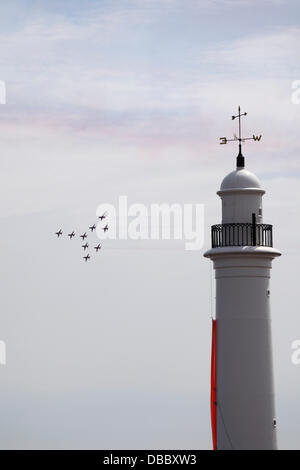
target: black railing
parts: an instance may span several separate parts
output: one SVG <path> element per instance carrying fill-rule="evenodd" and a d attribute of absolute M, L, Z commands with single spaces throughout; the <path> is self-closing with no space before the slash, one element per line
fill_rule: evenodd
<path fill-rule="evenodd" d="M 213 225 L 211 229 L 212 244 L 212 248 L 232 246 L 262 246 L 271 247 L 273 246 L 272 225 L 264 224 L 242 223 L 229 223 L 225 224 Z"/>

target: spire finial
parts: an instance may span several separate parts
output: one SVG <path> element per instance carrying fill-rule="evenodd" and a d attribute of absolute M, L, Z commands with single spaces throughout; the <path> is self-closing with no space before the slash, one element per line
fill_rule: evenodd
<path fill-rule="evenodd" d="M 239 143 L 239 153 L 237 157 L 237 168 L 244 168 L 245 164 L 245 160 L 243 155 L 242 154 L 242 142 L 249 140 L 260 141 L 262 135 L 256 136 L 253 133 L 253 136 L 249 138 L 243 138 L 241 132 L 241 117 L 247 115 L 247 112 L 241 113 L 241 110 L 239 105 L 238 107 L 238 114 L 232 116 L 232 120 L 235 120 L 237 117 L 239 121 L 239 134 L 238 138 L 235 133 L 233 139 L 228 139 L 225 137 L 221 137 L 220 140 L 221 140 L 220 144 L 225 144 L 228 142 L 234 141 L 238 141 Z"/>

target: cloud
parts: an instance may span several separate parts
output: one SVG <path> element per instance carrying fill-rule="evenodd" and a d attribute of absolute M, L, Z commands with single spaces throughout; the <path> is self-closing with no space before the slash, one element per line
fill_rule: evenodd
<path fill-rule="evenodd" d="M 199 55 L 198 62 L 200 63 L 205 62 L 218 64 L 218 70 L 222 76 L 222 70 L 223 74 L 240 77 L 250 73 L 251 75 L 256 74 L 258 79 L 266 76 L 270 79 L 277 80 L 284 78 L 289 77 L 292 70 L 296 72 L 298 51 L 297 46 L 300 40 L 300 27 L 294 27 L 292 28 L 279 28 L 274 32 L 266 32 L 262 34 L 246 37 L 229 42 L 224 42 L 217 44 L 212 48 L 208 48 L 205 52 Z"/>
<path fill-rule="evenodd" d="M 140 160 L 145 164 L 156 155 L 177 162 L 172 171 L 181 173 L 183 160 L 187 157 L 196 170 L 202 162 L 229 159 L 235 151 L 233 146 L 219 147 L 218 138 L 224 135 L 232 135 L 235 129 L 229 117 L 239 103 L 249 114 L 243 125 L 246 134 L 263 134 L 262 143 L 246 143 L 245 151 L 252 155 L 259 170 L 272 176 L 286 170 L 281 157 L 284 152 L 289 165 L 288 171 L 298 171 L 298 130 L 297 121 L 300 107 L 290 104 L 291 86 L 290 75 L 297 60 L 297 51 L 294 45 L 299 42 L 300 28 L 276 28 L 272 31 L 225 41 L 217 38 L 212 46 L 201 42 L 187 54 L 180 50 L 177 59 L 163 68 L 153 51 L 158 44 L 167 49 L 174 49 L 169 36 L 158 30 L 157 37 L 139 28 L 140 20 L 145 17 L 145 25 L 152 24 L 153 18 L 130 2 L 131 9 L 119 8 L 88 10 L 84 12 L 82 21 L 77 22 L 60 15 L 52 15 L 28 22 L 20 30 L 2 33 L 0 38 L 4 47 L 3 70 L 7 77 L 7 105 L 3 107 L 1 130 L 2 147 L 9 154 L 14 153 L 13 161 L 21 157 L 18 152 L 21 148 L 24 162 L 35 148 L 36 161 L 32 171 L 42 181 L 46 178 L 44 170 L 57 163 L 54 153 L 60 156 L 63 175 L 73 159 L 74 168 L 80 151 L 85 153 L 85 160 L 93 162 L 96 154 L 106 154 L 105 165 L 125 169 L 128 165 L 136 166 Z M 15 177 L 21 186 L 26 186 L 23 176 L 27 170 L 20 161 L 20 177 Z M 142 44 L 141 49 L 129 48 L 133 38 Z M 13 178 L 15 171 L 7 160 L 7 173 Z M 28 201 L 27 208 L 35 199 L 34 191 Z M 35 181 L 36 190 L 40 191 L 42 183 Z M 187 19 L 191 17 L 192 8 L 187 10 Z M 81 170 L 76 170 L 75 185 Z"/>

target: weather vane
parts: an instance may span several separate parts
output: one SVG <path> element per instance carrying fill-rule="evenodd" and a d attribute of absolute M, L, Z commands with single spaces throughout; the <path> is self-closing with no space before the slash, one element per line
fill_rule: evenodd
<path fill-rule="evenodd" d="M 227 144 L 227 142 L 236 141 L 240 142 L 239 143 L 239 153 L 237 159 L 237 167 L 244 167 L 244 157 L 242 154 L 242 142 L 246 142 L 244 141 L 249 140 L 260 141 L 262 136 L 262 135 L 257 136 L 253 134 L 253 136 L 248 138 L 246 138 L 242 137 L 241 132 L 241 118 L 242 116 L 246 116 L 247 112 L 241 113 L 240 106 L 238 108 L 238 115 L 234 116 L 232 116 L 232 120 L 235 120 L 237 117 L 239 121 L 239 137 L 235 133 L 233 139 L 228 139 L 225 137 L 221 137 L 220 140 L 221 140 L 220 144 Z"/>

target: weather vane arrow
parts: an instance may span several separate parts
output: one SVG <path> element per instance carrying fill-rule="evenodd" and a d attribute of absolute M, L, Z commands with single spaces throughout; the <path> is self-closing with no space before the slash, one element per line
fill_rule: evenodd
<path fill-rule="evenodd" d="M 246 142 L 244 141 L 249 140 L 260 141 L 262 136 L 262 135 L 254 135 L 251 137 L 247 137 L 249 138 L 242 137 L 241 128 L 241 117 L 247 115 L 247 112 L 241 113 L 241 110 L 239 105 L 238 110 L 238 114 L 232 116 L 232 120 L 235 120 L 237 117 L 239 121 L 239 134 L 238 138 L 235 133 L 233 139 L 227 139 L 227 137 L 220 137 L 221 142 L 219 143 L 222 144 L 227 144 L 227 142 L 233 142 L 238 141 L 239 143 L 239 153 L 237 159 L 237 167 L 244 167 L 244 157 L 242 154 L 242 142 Z"/>

